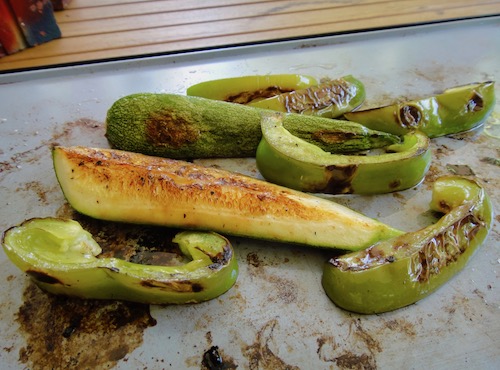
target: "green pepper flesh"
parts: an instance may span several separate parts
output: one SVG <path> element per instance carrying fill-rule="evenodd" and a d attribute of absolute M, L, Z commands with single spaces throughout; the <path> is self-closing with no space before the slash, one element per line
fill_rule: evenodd
<path fill-rule="evenodd" d="M 84 230 L 77 221 L 54 218 L 38 218 L 28 220 L 6 231 L 3 236 L 2 245 L 6 254 L 17 267 L 29 275 L 36 284 L 50 293 L 96 299 L 114 299 L 153 304 L 179 304 L 200 302 L 215 298 L 230 289 L 237 279 L 238 267 L 231 245 L 227 239 L 216 233 L 188 231 L 177 233 L 172 242 L 177 243 L 187 262 L 179 266 L 161 266 L 137 264 L 116 258 L 99 258 L 102 249 L 89 233 Z"/>
<path fill-rule="evenodd" d="M 455 176 L 441 177 L 435 182 L 430 209 L 446 213 L 438 222 L 415 232 L 411 232 L 378 243 L 364 250 L 333 258 L 326 263 L 323 271 L 322 284 L 326 293 L 336 305 L 349 311 L 366 314 L 387 312 L 412 304 L 435 291 L 463 269 L 469 260 L 486 238 L 492 225 L 493 213 L 491 201 L 482 187 L 475 181 Z"/>

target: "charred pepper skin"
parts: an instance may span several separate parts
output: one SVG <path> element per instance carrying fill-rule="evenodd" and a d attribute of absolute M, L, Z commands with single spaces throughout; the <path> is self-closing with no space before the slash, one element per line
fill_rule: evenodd
<path fill-rule="evenodd" d="M 364 102 L 366 96 L 364 84 L 352 75 L 348 75 L 337 79 L 327 81 L 317 85 L 309 87 L 305 89 L 300 89 L 251 103 L 250 105 L 257 107 L 281 112 L 314 115 L 329 118 L 336 118 L 341 116 L 345 113 L 350 112 L 356 109 Z"/>
<path fill-rule="evenodd" d="M 375 155 L 350 155 L 334 154 L 324 151 L 320 148 L 293 135 L 283 127 L 283 114 L 277 113 L 264 115 L 261 122 L 263 137 L 258 147 L 256 155 L 257 167 L 264 178 L 271 182 L 297 190 L 314 193 L 339 194 L 377 194 L 398 191 L 410 188 L 421 182 L 430 166 L 431 156 L 428 137 L 422 133 L 414 132 L 405 135 L 402 143 L 391 145 L 386 148 L 386 153 Z"/>
<path fill-rule="evenodd" d="M 434 292 L 465 267 L 467 263 L 486 238 L 492 226 L 493 212 L 492 205 L 488 196 L 482 187 L 475 181 L 455 176 L 439 178 L 435 183 L 431 203 L 431 209 L 446 213 L 438 222 L 418 231 L 408 233 L 376 244 L 365 250 L 348 254 L 330 259 L 324 266 L 322 284 L 327 295 L 338 306 L 349 311 L 365 314 L 381 313 L 394 310 L 412 304 Z"/>
<path fill-rule="evenodd" d="M 210 99 L 219 100 L 241 104 L 248 104 L 254 101 L 269 98 L 284 93 L 300 89 L 304 89 L 319 83 L 313 76 L 294 74 L 274 74 L 272 75 L 257 75 L 234 77 L 206 81 L 190 86 L 186 91 L 186 95 L 191 96 L 196 96 Z"/>
<path fill-rule="evenodd" d="M 451 88 L 438 95 L 427 98 L 371 109 L 345 113 L 344 117 L 351 121 L 357 122 L 372 129 L 402 135 L 413 130 L 420 130 L 431 138 L 443 136 L 470 130 L 480 126 L 493 110 L 495 103 L 494 81 L 482 82 Z"/>
<path fill-rule="evenodd" d="M 179 266 L 168 266 L 146 265 L 129 262 L 118 258 L 98 257 L 102 249 L 93 238 L 77 221 L 54 218 L 34 218 L 26 221 L 6 231 L 3 236 L 2 245 L 7 256 L 18 268 L 30 276 L 37 285 L 44 290 L 51 293 L 91 299 L 104 299 L 123 300 L 151 304 L 177 304 L 196 303 L 212 299 L 224 293 L 234 285 L 238 275 L 238 266 L 232 247 L 227 239 L 216 233 L 188 231 L 180 232 L 174 237 L 173 242 L 177 243 L 187 262 Z"/>

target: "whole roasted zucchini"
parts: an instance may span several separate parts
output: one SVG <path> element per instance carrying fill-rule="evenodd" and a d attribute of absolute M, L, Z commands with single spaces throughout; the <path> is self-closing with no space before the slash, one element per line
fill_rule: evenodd
<path fill-rule="evenodd" d="M 106 136 L 110 144 L 116 149 L 136 152 L 144 154 L 179 159 L 185 159 L 219 157 L 253 157 L 262 136 L 261 129 L 261 114 L 270 110 L 199 97 L 168 94 L 141 93 L 127 96 L 116 101 L 107 112 L 106 123 Z M 355 152 L 382 147 L 399 142 L 399 138 L 391 134 L 370 130 L 359 124 L 347 121 L 337 121 L 332 119 L 289 113 L 283 123 L 284 127 L 294 135 L 314 144 L 326 151 L 338 153 Z"/>

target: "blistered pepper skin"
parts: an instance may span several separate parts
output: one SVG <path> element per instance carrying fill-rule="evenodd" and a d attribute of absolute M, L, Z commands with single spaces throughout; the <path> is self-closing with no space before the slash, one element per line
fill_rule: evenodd
<path fill-rule="evenodd" d="M 366 96 L 364 84 L 352 75 L 348 75 L 340 78 L 327 81 L 317 85 L 311 86 L 305 89 L 299 89 L 286 93 L 280 94 L 270 98 L 252 102 L 250 105 L 257 107 L 281 112 L 302 114 L 319 116 L 329 118 L 336 118 L 341 116 L 345 113 L 350 112 L 356 109 L 364 102 Z"/>
<path fill-rule="evenodd" d="M 89 233 L 76 221 L 53 218 L 40 218 L 28 220 L 6 231 L 2 240 L 3 249 L 10 260 L 44 290 L 51 293 L 91 299 L 105 299 L 122 300 L 153 304 L 175 304 L 196 303 L 215 298 L 230 289 L 237 279 L 238 267 L 232 248 L 228 240 L 216 233 L 187 231 L 176 234 L 172 242 L 177 243 L 187 262 L 179 266 L 162 266 L 138 264 L 116 258 L 98 257 L 101 252 L 101 248 Z"/>
<path fill-rule="evenodd" d="M 495 103 L 495 93 L 493 80 L 488 82 L 478 83 L 457 87 L 446 90 L 441 94 L 427 98 L 371 109 L 345 113 L 344 115 L 348 120 L 360 123 L 365 126 L 373 129 L 391 133 L 401 135 L 413 130 L 420 130 L 431 138 L 453 134 L 470 130 L 482 124 L 486 118 L 493 110 Z"/>
<path fill-rule="evenodd" d="M 234 77 L 205 81 L 188 87 L 186 91 L 186 95 L 193 96 L 242 104 L 247 104 L 253 101 L 264 99 L 299 89 L 304 89 L 319 83 L 313 76 L 294 74 L 275 74 L 273 75 L 257 75 Z"/>
<path fill-rule="evenodd" d="M 467 263 L 486 238 L 492 225 L 493 213 L 492 205 L 488 196 L 480 185 L 474 181 L 459 177 L 452 176 L 438 179 L 435 184 L 430 209 L 447 213 L 436 223 L 418 231 L 407 233 L 389 240 L 383 241 L 365 250 L 333 258 L 326 263 L 323 271 L 322 284 L 326 293 L 337 306 L 349 311 L 365 314 L 381 313 L 394 310 L 414 303 L 434 292 L 465 267 Z"/>
<path fill-rule="evenodd" d="M 332 154 L 324 151 L 318 147 L 293 135 L 282 126 L 283 117 L 280 113 L 264 115 L 262 121 L 262 129 L 263 137 L 258 147 L 256 155 L 257 167 L 264 178 L 271 182 L 297 190 L 314 193 L 341 194 L 376 194 L 392 192 L 407 189 L 421 182 L 430 165 L 431 157 L 428 137 L 418 132 L 408 133 L 404 138 L 403 143 L 391 145 L 385 149 L 391 152 L 368 156 Z"/>

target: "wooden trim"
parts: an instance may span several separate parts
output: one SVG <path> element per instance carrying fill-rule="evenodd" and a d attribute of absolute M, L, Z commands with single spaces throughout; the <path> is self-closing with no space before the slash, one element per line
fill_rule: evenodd
<path fill-rule="evenodd" d="M 385 27 L 399 26 L 500 14 L 500 2 L 496 0 L 482 0 L 474 2 L 467 0 L 369 0 L 347 1 L 231 0 L 185 0 L 181 1 L 163 0 L 72 0 L 68 9 L 56 13 L 56 18 L 63 34 L 62 38 L 0 59 L 0 71 L 4 71 L 47 66 L 180 51 L 283 39 Z"/>

